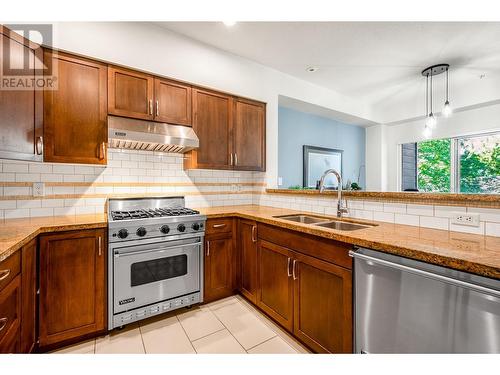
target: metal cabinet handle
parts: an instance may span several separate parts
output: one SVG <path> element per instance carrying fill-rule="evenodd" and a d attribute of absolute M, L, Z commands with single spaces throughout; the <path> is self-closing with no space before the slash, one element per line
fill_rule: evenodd
<path fill-rule="evenodd" d="M 238 160 L 236 152 L 234 155 L 235 162 L 234 163 L 235 167 L 238 163 Z"/>
<path fill-rule="evenodd" d="M 291 274 L 290 269 L 291 258 L 288 258 L 287 263 L 287 276 L 290 277 L 292 276 L 292 272 Z"/>
<path fill-rule="evenodd" d="M 149 99 L 149 114 L 152 115 L 153 115 L 153 100 L 151 99 Z"/>
<path fill-rule="evenodd" d="M 255 242 L 253 243 L 257 242 L 256 233 L 256 229 L 258 228 L 254 225 L 253 227 L 252 225 L 252 242 Z"/>
<path fill-rule="evenodd" d="M 0 318 L 0 332 L 6 327 L 8 320 L 8 318 L 6 317 L 2 317 L 4 318 Z"/>
<path fill-rule="evenodd" d="M 35 150 L 37 155 L 42 155 L 43 151 L 43 138 L 42 136 L 38 136 L 35 143 Z"/>
<path fill-rule="evenodd" d="M 100 144 L 99 151 L 99 160 L 101 160 L 105 159 L 106 155 L 106 146 L 105 142 L 103 142 Z"/>
<path fill-rule="evenodd" d="M 207 253 L 206 255 L 207 257 L 210 256 L 210 241 L 207 241 Z"/>
<path fill-rule="evenodd" d="M 100 257 L 102 254 L 102 239 L 100 235 L 98 238 L 98 253 Z"/>
<path fill-rule="evenodd" d="M 159 116 L 160 115 L 159 108 L 159 100 L 156 100 L 156 116 Z"/>
<path fill-rule="evenodd" d="M 230 157 L 230 164 L 232 167 L 233 163 L 233 155 L 231 152 Z"/>
<path fill-rule="evenodd" d="M 296 264 L 297 260 L 294 259 L 293 262 L 292 268 L 292 272 L 293 280 L 297 280 L 298 278 L 298 276 L 296 276 Z"/>
<path fill-rule="evenodd" d="M 225 222 L 224 224 L 215 224 L 214 223 L 213 228 L 219 228 L 224 227 L 226 226 Z"/>
<path fill-rule="evenodd" d="M 2 281 L 8 277 L 11 271 L 10 269 L 6 269 L 8 270 L 4 270 L 0 271 L 0 281 Z"/>

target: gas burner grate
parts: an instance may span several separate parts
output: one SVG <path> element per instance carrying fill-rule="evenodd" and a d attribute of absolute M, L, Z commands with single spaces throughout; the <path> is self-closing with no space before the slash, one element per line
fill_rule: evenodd
<path fill-rule="evenodd" d="M 178 216 L 195 215 L 199 214 L 199 211 L 194 210 L 187 208 L 156 208 L 154 209 L 144 209 L 128 211 L 112 211 L 111 213 L 112 219 L 117 221 L 122 220 L 126 220 L 148 218 L 159 217 Z"/>

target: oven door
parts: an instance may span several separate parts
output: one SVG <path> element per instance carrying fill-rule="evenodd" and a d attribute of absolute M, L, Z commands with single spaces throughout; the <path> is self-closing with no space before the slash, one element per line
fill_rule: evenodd
<path fill-rule="evenodd" d="M 113 281 L 113 296 L 114 314 L 180 296 L 200 291 L 200 255 L 202 251 L 203 236 L 189 239 L 164 241 L 146 244 L 138 244 L 139 240 L 127 246 L 113 247 L 113 260 L 114 264 Z"/>

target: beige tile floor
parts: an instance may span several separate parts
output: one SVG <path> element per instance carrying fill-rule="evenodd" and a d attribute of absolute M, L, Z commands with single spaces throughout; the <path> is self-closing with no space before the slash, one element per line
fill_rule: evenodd
<path fill-rule="evenodd" d="M 123 330 L 117 330 L 106 336 L 91 340 L 55 351 L 54 353 L 83 354 L 142 354 L 146 353 L 165 354 L 192 354 L 196 353 L 237 354 L 288 354 L 309 353 L 306 349 L 279 327 L 240 296 L 233 296 L 210 304 L 181 310 L 126 326 Z"/>

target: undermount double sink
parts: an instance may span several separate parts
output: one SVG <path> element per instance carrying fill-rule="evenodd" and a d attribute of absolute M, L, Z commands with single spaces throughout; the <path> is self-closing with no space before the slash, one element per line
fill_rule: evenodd
<path fill-rule="evenodd" d="M 351 231 L 369 228 L 375 225 L 367 224 L 360 224 L 331 219 L 329 218 L 319 217 L 310 215 L 300 214 L 294 214 L 290 215 L 280 215 L 273 217 L 293 222 L 328 228 L 343 231 Z"/>

